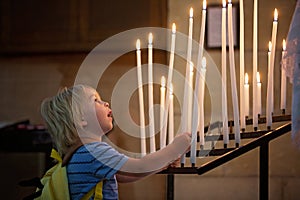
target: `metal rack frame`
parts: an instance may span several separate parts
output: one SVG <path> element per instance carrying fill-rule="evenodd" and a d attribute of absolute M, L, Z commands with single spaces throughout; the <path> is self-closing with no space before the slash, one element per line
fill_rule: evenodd
<path fill-rule="evenodd" d="M 268 199 L 269 195 L 269 142 L 274 139 L 279 137 L 291 131 L 291 122 L 290 122 L 277 128 L 273 130 L 261 131 L 257 131 L 249 133 L 241 133 L 242 138 L 257 138 L 252 141 L 242 146 L 234 148 L 215 149 L 209 150 L 211 152 L 205 152 L 205 150 L 197 150 L 197 156 L 205 155 L 210 156 L 219 156 L 219 157 L 198 167 L 185 167 L 169 168 L 159 173 L 162 174 L 167 174 L 167 200 L 174 200 L 174 174 L 196 174 L 201 175 L 238 157 L 256 148 L 259 148 L 259 195 L 260 199 Z M 290 121 L 292 117 L 289 115 L 285 115 L 281 116 L 273 117 L 273 122 Z M 221 140 L 222 137 L 215 138 L 208 136 L 207 137 L 208 140 Z M 259 123 L 265 123 L 265 118 L 260 118 Z M 247 120 L 247 124 L 251 124 L 252 120 Z M 230 138 L 233 139 L 234 135 L 235 134 L 231 134 Z M 187 153 L 187 158 L 189 155 Z"/>

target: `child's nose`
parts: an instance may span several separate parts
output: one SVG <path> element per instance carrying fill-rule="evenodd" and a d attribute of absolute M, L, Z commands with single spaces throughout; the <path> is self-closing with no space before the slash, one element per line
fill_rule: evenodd
<path fill-rule="evenodd" d="M 109 103 L 107 102 L 104 103 L 105 107 L 109 107 Z"/>

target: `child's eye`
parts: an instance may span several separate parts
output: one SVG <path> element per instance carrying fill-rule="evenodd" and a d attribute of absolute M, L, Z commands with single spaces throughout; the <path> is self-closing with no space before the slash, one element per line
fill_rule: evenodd
<path fill-rule="evenodd" d="M 98 99 L 95 99 L 95 103 L 96 102 L 100 104 L 103 104 L 104 102 Z"/>

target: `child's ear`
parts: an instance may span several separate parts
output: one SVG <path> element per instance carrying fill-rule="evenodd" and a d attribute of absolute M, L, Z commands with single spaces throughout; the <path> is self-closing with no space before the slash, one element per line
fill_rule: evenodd
<path fill-rule="evenodd" d="M 83 127 L 87 126 L 87 122 L 86 121 L 82 121 L 81 123 L 82 127 Z"/>
<path fill-rule="evenodd" d="M 86 124 L 88 124 L 86 120 L 85 121 L 83 117 L 81 121 L 81 126 L 84 127 L 88 125 Z"/>

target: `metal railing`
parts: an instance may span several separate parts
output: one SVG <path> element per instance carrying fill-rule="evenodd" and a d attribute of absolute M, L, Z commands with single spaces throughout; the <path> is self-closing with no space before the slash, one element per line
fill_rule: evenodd
<path fill-rule="evenodd" d="M 262 135 L 250 142 L 238 148 L 232 148 L 227 150 L 228 152 L 211 161 L 204 164 L 199 167 L 187 167 L 169 168 L 161 172 L 161 174 L 167 174 L 167 200 L 174 200 L 174 174 L 196 174 L 201 175 L 238 157 L 256 148 L 259 148 L 259 196 L 261 200 L 269 199 L 269 142 L 274 139 L 287 133 L 291 131 L 291 122 L 288 123 L 266 133 Z"/>

